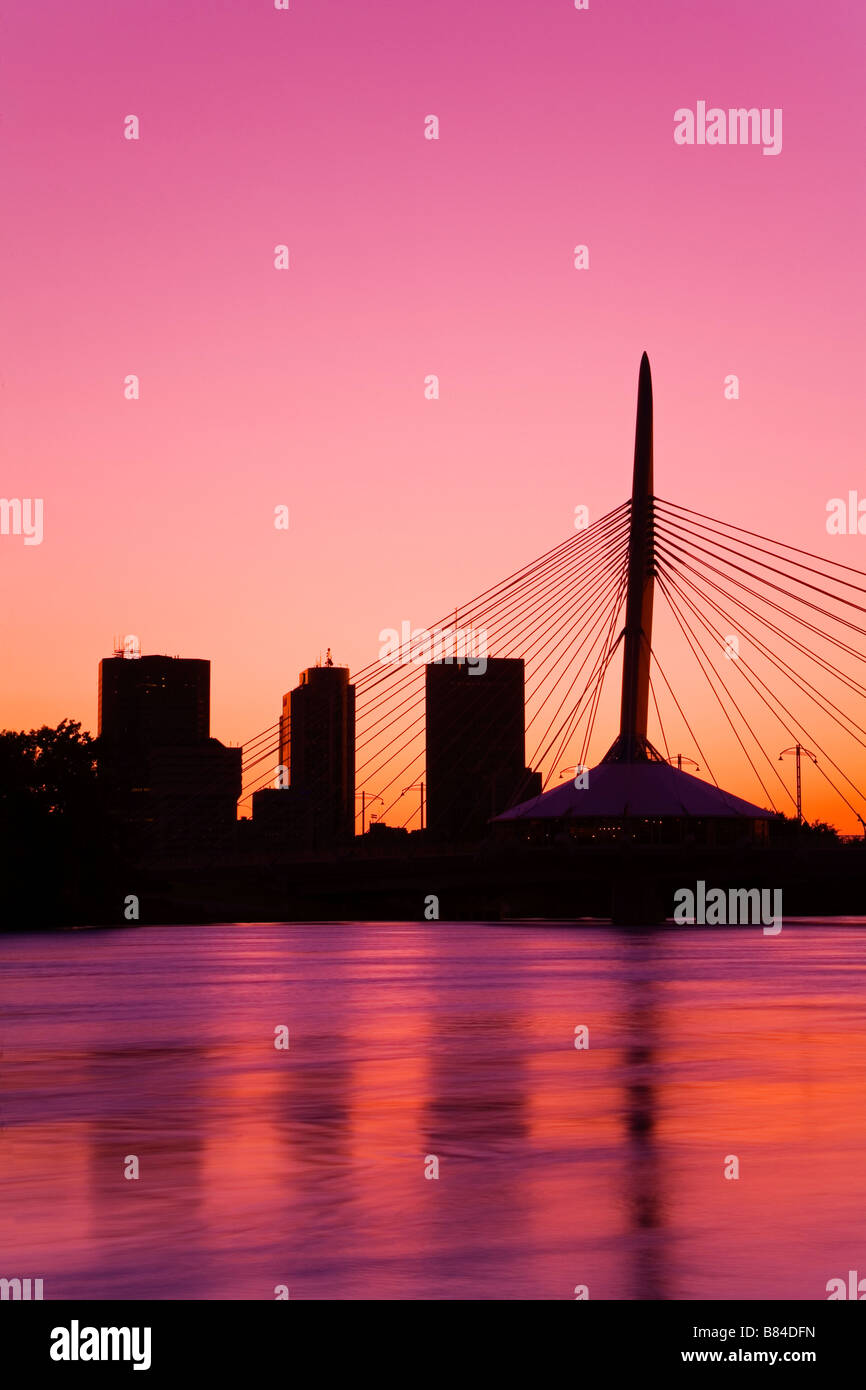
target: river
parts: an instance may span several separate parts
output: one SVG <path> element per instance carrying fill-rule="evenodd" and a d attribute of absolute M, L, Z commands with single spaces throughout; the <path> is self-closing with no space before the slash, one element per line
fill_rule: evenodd
<path fill-rule="evenodd" d="M 2 1093 L 2 1276 L 43 1278 L 45 1298 L 272 1299 L 284 1289 L 291 1299 L 572 1299 L 585 1289 L 590 1299 L 826 1299 L 827 1280 L 866 1269 L 866 922 L 788 922 L 776 937 L 755 928 L 615 929 L 605 925 L 537 923 L 229 924 L 0 936 Z"/>

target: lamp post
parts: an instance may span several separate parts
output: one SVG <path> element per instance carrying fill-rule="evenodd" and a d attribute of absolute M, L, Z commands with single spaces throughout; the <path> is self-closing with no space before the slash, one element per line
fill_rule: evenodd
<path fill-rule="evenodd" d="M 360 796 L 362 803 L 361 813 L 362 825 L 361 831 L 362 837 L 365 833 L 365 826 L 366 806 L 368 801 L 372 804 L 376 802 L 383 802 L 382 796 L 373 796 L 364 790 L 355 793 L 356 800 Z"/>
<path fill-rule="evenodd" d="M 815 754 L 798 743 L 792 747 L 782 751 L 778 757 L 781 762 L 784 756 L 791 754 L 795 754 L 796 774 L 796 803 L 798 824 L 803 824 L 802 807 L 801 768 L 801 755 L 807 755 L 817 766 L 817 758 Z"/>
<path fill-rule="evenodd" d="M 405 795 L 407 791 L 415 789 L 420 789 L 420 817 L 421 823 L 420 827 L 423 832 L 424 826 L 424 782 L 420 781 L 419 783 L 413 784 L 403 789 L 401 796 Z"/>
<path fill-rule="evenodd" d="M 687 763 L 693 766 L 698 772 L 700 769 L 697 762 L 679 753 L 675 757 L 671 757 L 667 760 L 671 765 L 675 762 L 678 770 L 682 770 L 683 763 Z"/>
<path fill-rule="evenodd" d="M 560 770 L 559 775 L 560 780 L 565 777 L 574 774 L 574 783 L 575 789 L 585 789 L 589 786 L 588 775 L 590 770 L 588 766 L 581 764 L 577 764 Z"/>

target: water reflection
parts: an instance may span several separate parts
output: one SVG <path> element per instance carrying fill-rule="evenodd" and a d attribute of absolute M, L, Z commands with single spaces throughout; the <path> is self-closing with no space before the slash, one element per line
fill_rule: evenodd
<path fill-rule="evenodd" d="M 643 1300 L 667 1299 L 666 1259 L 663 1202 L 662 1198 L 663 1160 L 655 1137 L 657 1096 L 654 1084 L 658 1039 L 663 1027 L 654 975 L 659 933 L 649 930 L 623 935 L 623 994 L 629 1037 L 625 1057 L 624 1115 L 626 1152 L 624 1194 L 634 1239 L 634 1255 L 631 1298 Z"/>
<path fill-rule="evenodd" d="M 866 1246 L 866 927 L 851 924 L 787 927 L 777 939 L 747 932 L 427 924 L 254 925 L 2 938 L 4 1127 L 1 1131 L 5 1276 L 43 1277 L 46 1297 L 272 1298 L 280 1283 L 296 1298 L 569 1298 L 585 1283 L 592 1299 L 823 1298 L 826 1279 L 862 1265 Z M 729 1152 L 740 1156 L 741 1180 L 725 1182 L 722 1163 Z M 138 1182 L 123 1178 L 124 1159 L 134 1153 L 141 1163 Z M 290 1050 L 274 1049 L 274 1028 L 290 1027 Z M 590 1028 L 590 1048 L 574 1049 L 575 1025 Z M 439 1180 L 425 1178 L 425 1155 L 439 1157 Z"/>

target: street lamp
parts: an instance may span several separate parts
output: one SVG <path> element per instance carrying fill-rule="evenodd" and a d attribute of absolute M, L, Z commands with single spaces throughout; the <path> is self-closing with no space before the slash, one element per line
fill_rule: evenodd
<path fill-rule="evenodd" d="M 366 807 L 368 800 L 372 805 L 376 802 L 383 802 L 382 796 L 373 796 L 364 790 L 355 793 L 356 800 L 360 796 L 362 803 L 361 813 L 362 825 L 361 834 L 364 835 L 365 831 L 365 823 Z M 371 817 L 371 822 L 374 818 L 375 817 Z"/>
<path fill-rule="evenodd" d="M 424 781 L 415 784 L 411 784 L 402 790 L 401 797 L 409 790 L 420 789 L 420 817 L 421 823 L 420 827 L 423 832 L 424 826 Z"/>
<path fill-rule="evenodd" d="M 791 754 L 795 754 L 796 772 L 796 795 L 797 819 L 799 824 L 803 824 L 802 809 L 801 770 L 801 755 L 805 754 L 817 765 L 817 756 L 797 742 L 793 747 L 782 751 L 779 756 L 779 761 L 782 761 L 784 756 Z"/>

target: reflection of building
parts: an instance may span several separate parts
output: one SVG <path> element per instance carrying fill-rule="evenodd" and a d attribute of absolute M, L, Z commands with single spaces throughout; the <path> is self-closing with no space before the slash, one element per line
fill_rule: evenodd
<path fill-rule="evenodd" d="M 456 842 L 483 838 L 490 819 L 518 801 L 540 791 L 540 777 L 525 767 L 524 688 L 524 664 L 522 659 L 486 658 L 486 669 L 473 662 L 459 661 L 427 664 L 426 670 L 426 771 L 429 831 L 432 838 Z"/>
<path fill-rule="evenodd" d="M 355 733 L 355 687 L 349 683 L 349 668 L 332 665 L 329 654 L 326 664 L 301 671 L 298 686 L 284 696 L 280 732 L 280 763 L 287 771 L 289 786 L 284 800 L 276 801 L 277 792 L 265 802 L 268 818 L 284 816 L 294 836 L 298 827 L 303 826 L 302 842 L 308 847 L 317 848 L 352 839 L 354 831 Z"/>
<path fill-rule="evenodd" d="M 136 837 L 132 848 L 145 852 L 185 851 L 209 845 L 232 833 L 241 786 L 242 749 L 228 748 L 209 736 L 210 710 L 210 662 L 153 655 L 130 660 L 118 655 L 99 662 L 99 769 L 112 812 Z"/>

